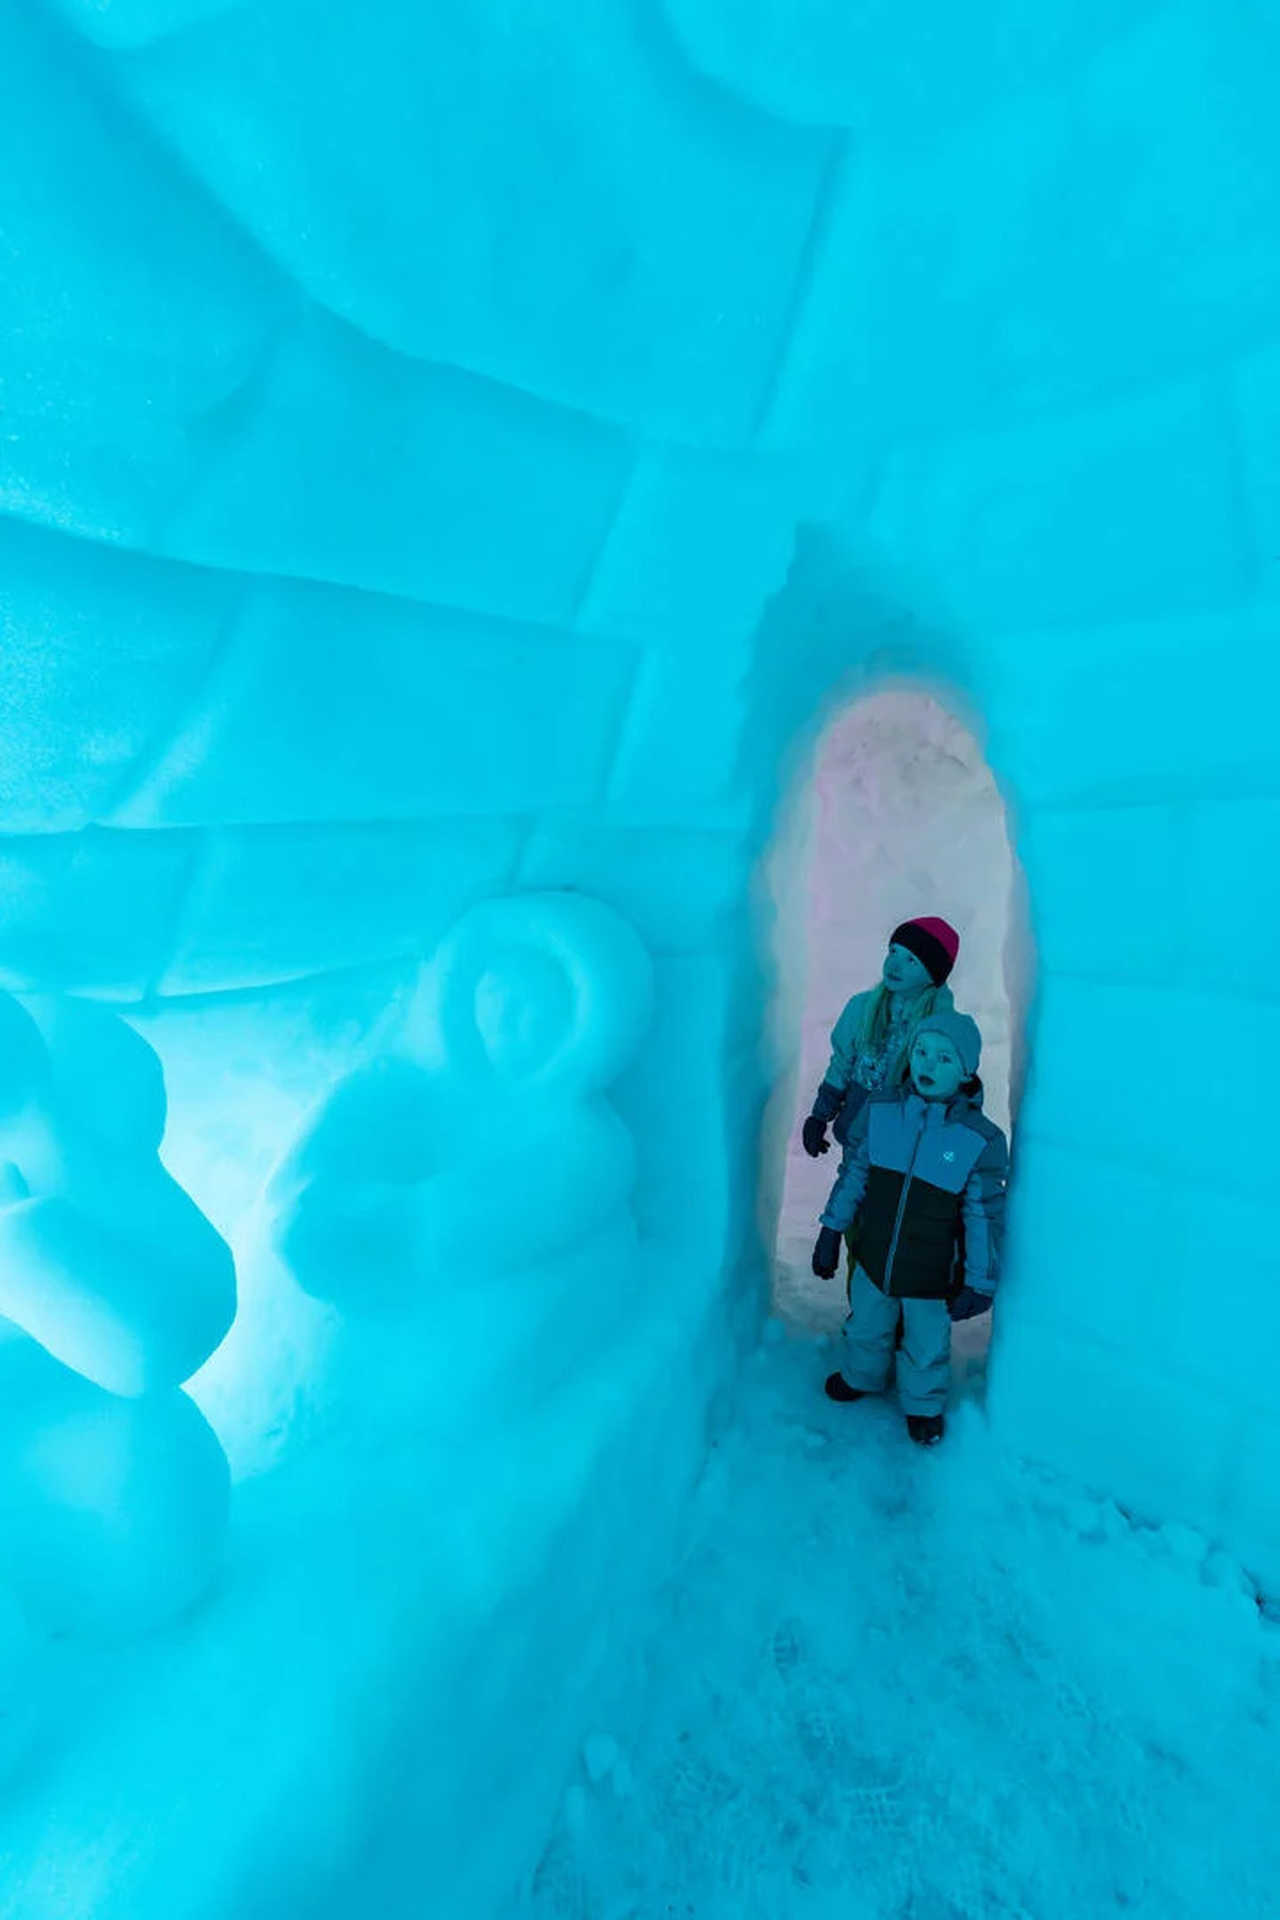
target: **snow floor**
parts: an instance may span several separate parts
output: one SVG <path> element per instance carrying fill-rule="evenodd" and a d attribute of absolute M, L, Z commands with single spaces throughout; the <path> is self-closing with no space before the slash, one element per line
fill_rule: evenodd
<path fill-rule="evenodd" d="M 1238 1566 L 1187 1529 L 1148 1527 L 997 1452 L 981 1408 L 981 1368 L 968 1366 L 943 1447 L 927 1453 L 910 1446 L 891 1401 L 837 1408 L 822 1397 L 821 1380 L 837 1358 L 828 1342 L 773 1323 L 744 1376 L 736 1420 L 710 1457 L 651 1637 L 625 1673 L 564 1797 L 557 1827 L 515 1910 L 539 1920 L 827 1920 L 1077 1920 L 1106 1913 L 1274 1919 L 1280 1905 L 1280 1636 Z"/>

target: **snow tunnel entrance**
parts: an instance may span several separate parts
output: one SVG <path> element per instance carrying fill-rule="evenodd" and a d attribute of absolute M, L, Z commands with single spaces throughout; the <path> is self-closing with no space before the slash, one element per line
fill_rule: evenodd
<path fill-rule="evenodd" d="M 844 1269 L 833 1282 L 814 1278 L 809 1263 L 819 1215 L 839 1166 L 839 1147 L 814 1160 L 803 1151 L 800 1128 L 829 1061 L 831 1027 L 850 996 L 879 982 L 889 932 L 904 919 L 940 915 L 960 931 L 961 949 L 950 983 L 958 1007 L 974 1016 L 983 1032 L 984 1109 L 1008 1133 L 1020 1067 L 1023 942 L 1016 892 L 1018 876 L 1002 798 L 976 737 L 936 696 L 900 686 L 861 697 L 843 708 L 820 736 L 808 780 L 771 852 L 769 882 L 777 914 L 778 1034 L 789 1073 L 775 1098 L 768 1133 L 777 1220 L 772 1282 L 774 1313 L 799 1331 L 832 1331 L 845 1314 Z M 981 1363 L 990 1335 L 990 1315 L 956 1328 L 957 1377 Z"/>

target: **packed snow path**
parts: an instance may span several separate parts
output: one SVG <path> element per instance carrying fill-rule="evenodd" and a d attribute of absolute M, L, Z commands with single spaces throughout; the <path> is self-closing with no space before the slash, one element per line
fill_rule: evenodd
<path fill-rule="evenodd" d="M 1138 1910 L 1161 1920 L 1274 1919 L 1280 1876 L 1280 1628 L 1268 1621 L 1240 1570 L 1185 1528 L 1143 1529 L 1106 1502 L 1084 1498 L 996 1455 L 976 1397 L 955 1408 L 945 1447 L 925 1454 L 910 1446 L 891 1403 L 833 1407 L 820 1394 L 833 1355 L 818 1342 L 767 1341 L 744 1378 L 738 1421 L 713 1454 L 691 1514 L 683 1557 L 662 1598 L 653 1636 L 632 1670 L 620 1674 L 608 1722 L 587 1741 L 553 1836 L 518 1909 L 542 1920 L 826 1920 L 1063 1920 Z"/>

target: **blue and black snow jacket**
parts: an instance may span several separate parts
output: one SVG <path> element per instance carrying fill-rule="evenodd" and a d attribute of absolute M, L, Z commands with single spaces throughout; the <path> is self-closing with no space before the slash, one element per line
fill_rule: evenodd
<path fill-rule="evenodd" d="M 947 1104 L 928 1102 L 909 1088 L 871 1096 L 855 1118 L 822 1223 L 843 1233 L 855 1226 L 857 1262 L 878 1287 L 897 1298 L 945 1298 L 959 1280 L 985 1294 L 994 1292 L 997 1283 L 1008 1161 L 1004 1133 L 982 1114 L 977 1096 L 963 1091 Z M 952 1272 L 958 1244 L 963 1249 L 960 1273 Z"/>

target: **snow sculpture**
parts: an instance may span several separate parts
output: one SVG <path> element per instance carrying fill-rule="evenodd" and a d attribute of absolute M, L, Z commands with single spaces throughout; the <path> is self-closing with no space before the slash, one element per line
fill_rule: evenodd
<path fill-rule="evenodd" d="M 228 1470 L 217 1438 L 180 1386 L 218 1346 L 236 1313 L 235 1272 L 228 1246 L 158 1159 L 166 1116 L 161 1064 L 149 1045 L 114 1014 L 83 1002 L 0 998 L 0 1497 L 9 1572 L 26 1607 L 38 1619 L 61 1630 L 137 1631 L 177 1614 L 206 1589 L 216 1567 L 227 1513 Z"/>
<path fill-rule="evenodd" d="M 421 1303 L 437 1315 L 446 1303 L 455 1354 L 471 1333 L 489 1343 L 533 1337 L 517 1302 L 491 1296 L 517 1276 L 535 1319 L 549 1308 L 549 1283 L 572 1291 L 589 1277 L 615 1301 L 625 1297 L 623 1274 L 635 1242 L 626 1204 L 636 1171 L 632 1136 L 603 1094 L 636 1050 L 650 1018 L 651 960 L 635 932 L 612 909 L 585 895 L 550 892 L 508 896 L 479 904 L 454 924 L 427 971 L 396 1049 L 345 1077 L 327 1098 L 273 1183 L 279 1245 L 303 1289 L 356 1316 L 401 1315 Z"/>

